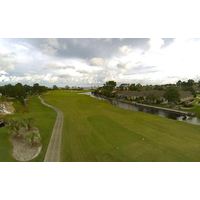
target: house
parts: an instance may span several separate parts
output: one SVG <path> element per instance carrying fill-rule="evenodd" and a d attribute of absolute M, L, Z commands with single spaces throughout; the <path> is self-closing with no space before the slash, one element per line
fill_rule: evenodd
<path fill-rule="evenodd" d="M 117 93 L 117 97 L 119 98 L 126 99 L 134 101 L 136 100 L 145 101 L 145 102 L 148 101 L 150 103 L 156 103 L 158 101 L 163 102 L 165 100 L 163 96 L 164 95 L 164 91 L 158 90 L 149 90 L 145 91 L 120 91 Z"/>
<path fill-rule="evenodd" d="M 121 90 L 128 90 L 130 85 L 126 83 L 124 83 L 120 85 L 119 88 Z"/>
<path fill-rule="evenodd" d="M 155 103 L 167 103 L 167 101 L 164 97 L 165 90 L 146 90 L 144 91 L 118 91 L 116 95 L 118 98 L 132 100 L 132 101 L 139 100 L 140 102 Z M 179 91 L 180 95 L 180 102 L 192 101 L 194 98 L 194 97 L 190 91 Z"/>
<path fill-rule="evenodd" d="M 180 101 L 182 102 L 186 102 L 194 100 L 194 97 L 190 91 L 182 91 L 178 92 L 180 93 Z"/>

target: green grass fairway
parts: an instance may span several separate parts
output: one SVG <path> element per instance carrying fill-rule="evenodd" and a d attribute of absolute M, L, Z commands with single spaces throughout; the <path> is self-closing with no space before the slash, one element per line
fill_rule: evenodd
<path fill-rule="evenodd" d="M 200 126 L 197 126 L 164 118 L 146 113 L 129 111 L 115 107 L 104 101 L 97 100 L 93 98 L 76 92 L 58 91 L 53 91 L 44 95 L 44 99 L 49 103 L 61 109 L 64 113 L 64 122 L 61 157 L 63 161 L 200 161 Z"/>
<path fill-rule="evenodd" d="M 42 139 L 43 148 L 40 154 L 37 158 L 34 159 L 34 161 L 43 161 L 47 148 L 56 116 L 56 113 L 52 110 L 51 109 L 46 107 L 40 103 L 40 101 L 37 97 L 33 97 L 29 100 L 28 107 L 25 109 L 20 103 L 16 102 L 14 103 L 17 113 L 13 115 L 10 115 L 9 118 L 22 118 L 31 117 L 35 119 L 35 125 L 39 128 Z M 12 154 L 12 146 L 10 142 L 9 143 L 9 138 L 8 131 L 6 127 L 2 128 L 0 128 L 0 161 L 15 161 L 12 157 L 11 152 Z"/>
<path fill-rule="evenodd" d="M 10 142 L 9 141 L 8 130 L 4 127 L 2 128 L 0 128 L 0 159 L 1 163 L 3 160 L 4 162 L 15 161 L 12 157 L 12 146 Z"/>

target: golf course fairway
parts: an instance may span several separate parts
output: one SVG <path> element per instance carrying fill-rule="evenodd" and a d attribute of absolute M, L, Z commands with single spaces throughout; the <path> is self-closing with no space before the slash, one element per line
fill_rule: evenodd
<path fill-rule="evenodd" d="M 89 96 L 70 91 L 59 90 L 49 92 L 43 95 L 43 99 L 48 103 L 56 107 L 62 111 L 64 115 L 64 123 L 62 136 L 61 153 L 61 161 L 200 161 L 200 126 L 185 123 L 141 112 L 135 112 L 121 109 L 114 106 L 105 101 L 98 100 Z M 47 124 L 48 131 L 50 129 Z"/>

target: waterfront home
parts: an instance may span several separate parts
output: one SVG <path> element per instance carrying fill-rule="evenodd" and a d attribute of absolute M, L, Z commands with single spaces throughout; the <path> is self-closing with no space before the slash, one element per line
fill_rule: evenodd
<path fill-rule="evenodd" d="M 130 85 L 126 83 L 124 83 L 120 85 L 119 88 L 121 90 L 128 90 Z"/>
<path fill-rule="evenodd" d="M 164 96 L 165 91 L 163 90 L 147 90 L 145 91 L 118 91 L 116 95 L 118 98 L 130 100 L 135 101 L 139 100 L 140 102 L 157 103 L 168 103 Z M 194 97 L 190 91 L 179 91 L 180 95 L 180 100 L 181 104 L 183 102 L 191 101 L 195 98 Z"/>
<path fill-rule="evenodd" d="M 180 101 L 183 102 L 188 102 L 194 100 L 194 97 L 190 91 L 180 91 Z"/>
<path fill-rule="evenodd" d="M 163 98 L 164 92 L 165 91 L 155 90 L 149 90 L 145 91 L 120 91 L 117 93 L 117 97 L 119 98 L 135 101 L 139 100 L 141 102 L 146 101 L 144 102 L 148 101 L 150 103 L 157 103 L 157 101 L 163 102 L 164 100 L 165 102 L 164 96 Z"/>

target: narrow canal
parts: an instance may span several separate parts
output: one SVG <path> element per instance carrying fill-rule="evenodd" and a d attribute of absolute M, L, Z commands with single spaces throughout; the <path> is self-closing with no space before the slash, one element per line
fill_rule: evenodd
<path fill-rule="evenodd" d="M 191 124 L 200 125 L 200 119 L 196 117 L 188 116 L 183 115 L 181 114 L 170 112 L 166 110 L 162 110 L 155 108 L 149 108 L 136 105 L 126 103 L 118 101 L 119 100 L 113 100 L 109 102 L 115 106 L 119 107 L 123 109 L 134 111 L 137 111 L 144 112 L 156 115 L 167 118 L 180 121 L 186 122 Z M 101 100 L 104 98 L 94 96 L 91 92 L 86 92 L 88 93 L 82 93 L 90 96 L 94 98 L 96 98 Z"/>

